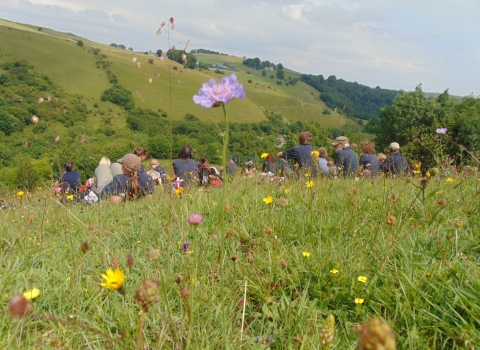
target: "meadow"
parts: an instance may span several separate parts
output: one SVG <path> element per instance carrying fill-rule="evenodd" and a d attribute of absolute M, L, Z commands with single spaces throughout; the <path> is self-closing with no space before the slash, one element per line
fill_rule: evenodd
<path fill-rule="evenodd" d="M 0 243 L 0 303 L 3 309 L 0 326 L 0 348 L 11 349 L 40 348 L 91 349 L 119 348 L 178 349 L 246 348 L 251 349 L 326 349 L 321 329 L 328 314 L 335 316 L 335 335 L 330 347 L 338 349 L 354 349 L 359 346 L 357 330 L 361 324 L 375 316 L 385 320 L 392 328 L 399 349 L 472 349 L 480 347 L 480 285 L 478 216 L 480 187 L 477 175 L 459 175 L 453 178 L 433 177 L 422 185 L 419 178 L 339 180 L 303 178 L 297 181 L 269 182 L 260 177 L 250 178 L 235 177 L 225 182 L 226 197 L 222 203 L 221 189 L 190 187 L 177 196 L 167 188 L 157 187 L 154 196 L 116 204 L 104 200 L 91 206 L 59 201 L 47 184 L 33 193 L 8 192 L 1 195 L 6 207 L 1 211 L 3 231 Z M 28 303 L 28 310 L 23 318 L 10 317 L 9 301 L 13 296 L 38 287 L 40 294 Z M 118 267 L 125 273 L 124 294 L 101 287 L 106 269 Z M 154 281 L 148 311 L 144 312 L 135 295 L 143 280 Z M 202 214 L 204 221 L 198 224 L 190 224 L 188 218 L 193 213 Z M 310 189 L 305 185 L 310 179 L 315 183 Z"/>

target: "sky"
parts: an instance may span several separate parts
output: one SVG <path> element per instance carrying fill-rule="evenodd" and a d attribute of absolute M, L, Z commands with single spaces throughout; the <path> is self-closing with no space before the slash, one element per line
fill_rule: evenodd
<path fill-rule="evenodd" d="M 480 0 L 474 0 L 299 0 L 223 0 L 46 0 L 1 0 L 0 17 L 11 21 L 36 25 L 64 32 L 70 32 L 82 37 L 105 44 L 115 43 L 133 47 L 135 51 L 168 50 L 169 44 L 183 49 L 188 39 L 192 40 L 187 50 L 202 48 L 242 57 L 253 58 L 258 57 L 301 73 L 335 77 L 373 87 L 410 91 L 420 84 L 424 92 L 442 92 L 449 88 L 449 94 L 463 96 L 472 94 L 476 97 L 480 95 Z M 165 31 L 159 36 L 154 35 L 161 22 L 171 17 L 175 18 L 175 28 L 168 36 Z"/>

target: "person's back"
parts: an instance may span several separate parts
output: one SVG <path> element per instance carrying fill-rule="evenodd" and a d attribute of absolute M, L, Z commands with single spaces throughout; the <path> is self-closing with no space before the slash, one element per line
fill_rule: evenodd
<path fill-rule="evenodd" d="M 93 188 L 92 188 L 97 194 L 102 192 L 103 188 L 111 182 L 112 182 L 113 178 L 112 172 L 110 166 L 106 164 L 99 164 L 94 173 L 94 179 Z"/>
<path fill-rule="evenodd" d="M 74 170 L 74 164 L 70 162 L 67 162 L 65 166 L 66 171 L 62 176 L 60 180 L 62 184 L 63 191 L 66 192 L 69 190 L 76 192 L 77 192 L 79 188 L 81 185 L 81 176 L 79 172 L 75 171 Z"/>
<path fill-rule="evenodd" d="M 372 154 L 362 153 L 360 157 L 360 164 L 363 168 L 363 171 L 367 171 L 366 170 L 370 171 L 371 175 L 371 176 L 375 177 L 378 173 L 378 159 L 376 155 L 377 154 Z"/>
<path fill-rule="evenodd" d="M 111 183 L 104 187 L 101 193 L 103 196 L 108 194 L 117 196 L 127 192 L 128 190 L 128 180 L 131 178 L 125 174 L 117 174 L 113 179 Z M 138 182 L 140 189 L 141 195 L 150 194 L 154 193 L 154 186 L 152 178 L 148 174 L 144 173 L 140 173 L 138 176 Z"/>
<path fill-rule="evenodd" d="M 197 170 L 198 164 L 195 160 L 191 159 L 175 159 L 173 162 L 173 168 L 175 172 L 176 176 L 184 180 L 185 181 L 189 181 L 195 179 L 196 177 Z"/>
<path fill-rule="evenodd" d="M 237 164 L 235 163 L 230 163 L 226 165 L 226 171 L 228 175 L 235 175 L 238 169 Z"/>
<path fill-rule="evenodd" d="M 409 169 L 408 167 L 408 163 L 405 157 L 404 157 L 399 153 L 395 153 L 386 159 L 385 163 L 385 167 L 389 173 L 393 176 L 400 175 L 404 175 L 408 173 Z"/>
<path fill-rule="evenodd" d="M 335 165 L 342 167 L 343 171 L 343 175 L 346 177 L 348 176 L 355 175 L 357 171 L 358 167 L 358 156 L 350 147 L 346 147 L 336 153 L 335 158 Z"/>
<path fill-rule="evenodd" d="M 122 165 L 121 163 L 117 161 L 117 162 L 111 164 L 110 169 L 111 169 L 112 177 L 112 178 L 116 176 L 117 175 L 122 174 Z"/>

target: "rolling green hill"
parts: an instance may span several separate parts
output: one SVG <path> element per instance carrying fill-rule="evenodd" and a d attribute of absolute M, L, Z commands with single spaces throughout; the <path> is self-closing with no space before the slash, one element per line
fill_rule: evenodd
<path fill-rule="evenodd" d="M 119 84 L 132 91 L 137 108 L 170 110 L 170 86 L 172 90 L 172 113 L 174 119 L 182 119 L 188 112 L 205 121 L 221 121 L 222 115 L 215 110 L 203 109 L 193 103 L 192 97 L 206 80 L 223 76 L 210 70 L 191 70 L 168 60 L 161 61 L 156 57 L 120 49 L 90 41 L 70 33 L 61 33 L 44 27 L 40 32 L 36 26 L 26 25 L 0 20 L 0 35 L 2 39 L 0 50 L 0 63 L 15 59 L 25 59 L 34 66 L 36 71 L 47 76 L 68 93 L 82 95 L 87 101 L 88 108 L 93 108 L 94 103 L 98 104 L 100 109 L 112 109 L 113 123 L 118 126 L 124 125 L 126 112 L 122 109 L 108 102 L 100 102 L 100 95 L 110 85 L 106 75 L 101 68 L 97 68 L 96 59 L 92 52 L 92 48 L 100 48 L 105 60 L 111 63 L 109 69 L 119 78 Z M 334 127 L 353 122 L 334 112 L 329 115 L 322 114 L 326 104 L 319 99 L 316 90 L 300 81 L 295 86 L 276 85 L 276 79 L 261 76 L 260 72 L 252 70 L 242 65 L 242 59 L 237 57 L 218 55 L 196 54 L 198 61 L 216 64 L 228 63 L 236 68 L 239 80 L 243 83 L 247 94 L 245 101 L 235 101 L 229 105 L 229 113 L 232 121 L 243 122 L 257 122 L 265 119 L 265 110 L 281 114 L 285 121 L 293 122 L 298 121 L 306 122 L 315 121 L 327 127 Z M 139 69 L 132 61 L 133 56 L 137 58 L 141 65 Z M 83 40 L 83 48 L 75 44 L 77 40 Z M 98 124 L 94 118 L 89 118 L 93 125 Z M 153 78 L 153 84 L 148 83 L 149 78 Z M 153 64 L 148 63 L 148 59 L 153 59 Z M 293 73 L 286 71 L 286 77 Z"/>

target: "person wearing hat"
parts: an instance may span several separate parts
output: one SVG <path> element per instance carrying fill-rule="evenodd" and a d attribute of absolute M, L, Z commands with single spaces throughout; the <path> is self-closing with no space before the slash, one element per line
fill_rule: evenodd
<path fill-rule="evenodd" d="M 232 157 L 229 162 L 230 163 L 226 165 L 226 173 L 233 176 L 236 174 L 237 170 L 237 164 L 236 164 L 238 160 L 236 157 Z"/>
<path fill-rule="evenodd" d="M 121 159 L 122 169 L 122 174 L 116 175 L 111 183 L 103 188 L 101 195 L 103 197 L 110 195 L 113 202 L 120 202 L 124 197 L 129 198 L 134 198 L 148 194 L 153 194 L 154 190 L 154 186 L 152 178 L 148 175 L 144 173 L 140 173 L 140 167 L 141 161 L 139 157 L 133 154 L 127 154 Z"/>
<path fill-rule="evenodd" d="M 344 136 L 339 136 L 331 143 L 335 148 L 335 165 L 343 170 L 343 175 L 346 177 L 351 176 L 355 176 L 357 172 L 358 164 L 358 157 L 356 153 L 348 146 L 348 138 Z"/>
<path fill-rule="evenodd" d="M 253 168 L 253 165 L 254 159 L 250 157 L 247 159 L 247 163 L 245 165 L 245 174 L 248 176 L 252 176 L 255 174 L 256 170 L 256 168 Z"/>
<path fill-rule="evenodd" d="M 387 172 L 391 174 L 392 177 L 404 175 L 408 174 L 409 170 L 408 162 L 405 157 L 400 154 L 400 145 L 396 142 L 392 142 L 389 147 L 390 155 L 386 160 L 384 166 Z"/>
<path fill-rule="evenodd" d="M 311 145 L 313 138 L 313 134 L 309 132 L 301 132 L 299 136 L 299 141 L 300 145 L 291 148 L 281 152 L 277 153 L 277 158 L 282 158 L 286 160 L 293 159 L 294 164 L 298 164 L 298 170 L 309 171 L 316 174 L 317 165 L 314 162 L 312 158 L 312 152 L 316 149 Z"/>

